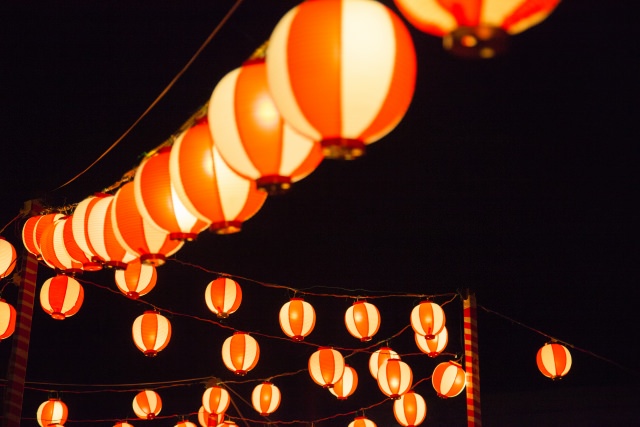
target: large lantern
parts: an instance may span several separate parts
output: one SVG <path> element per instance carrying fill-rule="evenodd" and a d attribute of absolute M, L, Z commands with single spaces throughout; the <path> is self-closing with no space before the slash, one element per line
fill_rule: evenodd
<path fill-rule="evenodd" d="M 452 361 L 441 363 L 435 367 L 432 377 L 432 384 L 438 396 L 442 398 L 447 398 L 456 396 L 462 392 L 466 384 L 466 374 L 461 365 Z"/>
<path fill-rule="evenodd" d="M 4 299 L 0 298 L 0 340 L 6 339 L 12 335 L 15 331 L 16 319 L 17 314 L 15 308 L 11 305 L 7 303 Z"/>
<path fill-rule="evenodd" d="M 313 306 L 301 298 L 292 298 L 289 302 L 285 303 L 280 310 L 279 315 L 279 321 L 282 331 L 289 337 L 296 341 L 300 341 L 312 332 L 315 325 L 316 316 Z"/>
<path fill-rule="evenodd" d="M 136 299 L 150 292 L 156 286 L 157 276 L 156 268 L 152 265 L 142 263 L 139 259 L 135 259 L 127 264 L 124 270 L 120 269 L 115 271 L 115 281 L 118 288 L 123 294 L 132 299 Z"/>
<path fill-rule="evenodd" d="M 138 393 L 133 400 L 132 406 L 135 414 L 141 419 L 151 420 L 155 418 L 160 412 L 162 408 L 162 401 L 158 393 L 151 390 L 145 390 Z"/>
<path fill-rule="evenodd" d="M 206 389 L 202 397 L 203 408 L 210 414 L 217 415 L 223 415 L 229 407 L 231 401 L 230 396 L 227 390 L 220 386 L 213 386 Z"/>
<path fill-rule="evenodd" d="M 225 366 L 236 374 L 244 376 L 247 372 L 255 367 L 258 361 L 260 353 L 260 349 L 256 340 L 247 333 L 239 332 L 235 332 L 232 336 L 227 338 L 224 342 L 222 348 L 222 356 Z"/>
<path fill-rule="evenodd" d="M 405 427 L 415 427 L 423 422 L 427 413 L 427 406 L 423 397 L 412 390 L 408 391 L 395 401 L 393 407 L 394 415 L 399 424 Z"/>
<path fill-rule="evenodd" d="M 350 427 L 378 427 L 375 423 L 364 416 L 358 416 L 347 426 Z"/>
<path fill-rule="evenodd" d="M 54 222 L 62 218 L 64 215 L 57 213 L 53 213 L 51 214 L 34 216 L 28 219 L 25 223 L 22 230 L 22 237 L 23 243 L 27 251 L 37 256 L 38 259 L 41 259 L 41 253 L 40 242 L 45 229 Z"/>
<path fill-rule="evenodd" d="M 256 386 L 252 393 L 252 404 L 255 410 L 263 416 L 266 416 L 274 412 L 279 406 L 281 399 L 281 393 L 277 386 L 267 381 Z"/>
<path fill-rule="evenodd" d="M 371 340 L 372 336 L 376 334 L 380 326 L 380 314 L 376 306 L 370 303 L 363 301 L 356 301 L 352 306 L 348 308 L 345 314 L 345 322 L 347 329 L 351 335 L 357 338 L 364 342 Z"/>
<path fill-rule="evenodd" d="M 432 339 L 428 339 L 424 336 L 417 333 L 414 334 L 415 341 L 417 346 L 422 352 L 426 354 L 430 357 L 435 357 L 442 353 L 442 352 L 446 347 L 448 343 L 448 333 L 446 327 L 444 327 L 441 332 L 436 335 Z"/>
<path fill-rule="evenodd" d="M 444 312 L 438 304 L 428 301 L 423 301 L 412 310 L 410 318 L 412 329 L 413 327 L 414 332 L 424 336 L 428 339 L 432 339 L 444 328 L 446 319 Z"/>
<path fill-rule="evenodd" d="M 4 278 L 11 274 L 14 269 L 17 260 L 17 256 L 16 251 L 13 245 L 6 240 L 0 236 L 0 279 Z"/>
<path fill-rule="evenodd" d="M 354 393 L 357 387 L 358 383 L 358 376 L 356 370 L 352 367 L 345 364 L 344 372 L 340 380 L 335 383 L 333 387 L 328 390 L 340 400 L 345 400 Z"/>
<path fill-rule="evenodd" d="M 309 357 L 308 368 L 310 375 L 314 382 L 326 388 L 330 388 L 334 386 L 334 384 L 340 380 L 344 372 L 345 366 L 345 362 L 343 357 L 340 352 L 328 347 L 321 347 Z"/>
<path fill-rule="evenodd" d="M 394 128 L 405 114 L 413 95 L 416 72 L 416 58 L 410 34 L 400 19 L 390 10 L 380 3 L 370 0 L 321 0 L 304 2 L 291 10 L 279 21 L 271 36 L 267 53 L 267 75 L 271 94 L 281 114 L 292 127 L 313 140 L 321 142 L 325 156 L 336 158 L 353 158 L 363 154 L 365 145 L 380 139 Z"/>
<path fill-rule="evenodd" d="M 210 282 L 205 291 L 205 301 L 208 308 L 220 318 L 226 318 L 238 309 L 242 300 L 242 291 L 240 285 L 234 280 L 224 277 L 220 277 Z"/>
<path fill-rule="evenodd" d="M 369 368 L 370 372 L 374 379 L 378 380 L 378 373 L 381 366 L 390 358 L 395 359 L 400 359 L 400 357 L 397 352 L 396 352 L 389 347 L 381 347 L 381 348 L 372 353 L 369 360 Z"/>
<path fill-rule="evenodd" d="M 84 292 L 83 288 L 78 281 L 71 277 L 63 275 L 59 275 L 48 279 L 44 282 L 40 292 L 40 300 L 43 310 L 49 314 L 53 319 L 62 320 L 77 313 L 82 305 L 84 297 Z"/>
<path fill-rule="evenodd" d="M 224 418 L 224 412 L 220 414 L 214 414 L 207 411 L 204 406 L 201 406 L 198 412 L 198 420 L 201 427 L 216 427 L 223 422 Z"/>
<path fill-rule="evenodd" d="M 38 408 L 36 417 L 39 425 L 42 427 L 53 427 L 62 426 L 67 421 L 68 411 L 66 404 L 57 398 L 51 398 L 47 401 L 42 403 Z"/>
<path fill-rule="evenodd" d="M 542 374 L 554 380 L 561 378 L 567 374 L 571 367 L 572 363 L 572 358 L 568 349 L 563 345 L 556 343 L 548 343 L 538 350 L 536 359 L 538 367 Z"/>
<path fill-rule="evenodd" d="M 63 231 L 63 235 L 64 247 L 71 259 L 72 259 L 78 262 L 82 265 L 82 270 L 87 271 L 98 271 L 102 269 L 102 264 L 98 261 L 91 260 L 93 255 L 85 252 L 76 241 L 73 231 L 73 221 L 72 216 L 64 220 Z"/>
<path fill-rule="evenodd" d="M 44 230 L 40 243 L 41 255 L 42 260 L 50 267 L 60 271 L 64 273 L 73 275 L 82 271 L 83 267 L 82 262 L 76 260 L 71 256 L 66 247 L 64 232 L 64 228 L 70 219 L 67 217 L 55 221 Z"/>
<path fill-rule="evenodd" d="M 153 357 L 167 346 L 171 337 L 172 330 L 171 325 L 168 319 L 155 311 L 150 310 L 144 312 L 141 316 L 137 317 L 134 322 L 132 328 L 132 334 L 133 340 L 137 348 L 147 356 Z"/>
<path fill-rule="evenodd" d="M 379 370 L 377 379 L 380 390 L 386 395 L 392 399 L 397 399 L 411 388 L 413 379 L 412 371 L 409 365 L 399 359 L 387 359 L 382 365 Z"/>

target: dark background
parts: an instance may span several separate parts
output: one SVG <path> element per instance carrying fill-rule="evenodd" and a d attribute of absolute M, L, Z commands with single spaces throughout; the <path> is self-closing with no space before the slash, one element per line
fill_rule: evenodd
<path fill-rule="evenodd" d="M 535 365 L 535 353 L 548 339 L 532 330 L 480 309 L 478 318 L 483 417 L 486 426 L 640 426 L 637 351 L 638 218 L 636 207 L 638 180 L 638 34 L 629 1 L 567 0 L 544 22 L 511 39 L 509 54 L 487 61 L 458 60 L 442 50 L 440 40 L 412 29 L 419 69 L 415 96 L 407 116 L 391 134 L 368 147 L 366 157 L 351 162 L 327 161 L 285 196 L 271 197 L 239 235 L 219 236 L 205 232 L 175 255 L 178 260 L 203 266 L 209 273 L 172 260 L 158 270 L 160 283 L 144 300 L 172 312 L 173 338 L 168 347 L 154 359 L 145 358 L 132 344 L 129 325 L 146 307 L 88 282 L 115 289 L 111 272 L 84 274 L 85 302 L 78 315 L 61 322 L 48 318 L 36 300 L 22 425 L 35 427 L 35 410 L 51 391 L 59 391 L 71 414 L 67 426 L 112 426 L 115 420 L 133 416 L 130 403 L 140 383 L 193 379 L 188 386 L 158 390 L 165 402 L 161 415 L 177 415 L 151 422 L 131 420 L 134 425 L 172 426 L 184 415 L 197 411 L 204 387 L 199 380 L 211 376 L 247 384 L 228 383 L 247 400 L 256 380 L 303 368 L 315 347 L 257 336 L 263 353 L 256 369 L 240 379 L 223 367 L 218 350 L 230 331 L 180 314 L 215 319 L 203 302 L 204 287 L 219 271 L 237 275 L 244 292 L 243 306 L 225 322 L 230 327 L 280 337 L 276 313 L 293 292 L 261 286 L 268 283 L 313 290 L 325 294 L 373 295 L 395 293 L 442 294 L 468 288 L 475 292 L 480 305 L 573 345 L 573 368 L 566 378 L 554 382 L 542 376 Z M 41 197 L 50 207 L 73 203 L 114 183 L 139 162 L 142 154 L 169 138 L 208 98 L 218 80 L 238 66 L 267 38 L 278 20 L 296 1 L 247 0 L 156 108 L 101 162 L 67 187 L 53 190 L 88 166 L 133 123 L 191 57 L 232 4 L 232 0 L 174 2 L 130 1 L 3 2 L 0 8 L 1 226 L 9 222 L 29 199 Z M 369 355 L 361 353 L 348 360 L 360 373 L 360 389 L 343 403 L 313 384 L 306 373 L 273 381 L 283 390 L 283 404 L 270 420 L 310 420 L 357 410 L 383 399 L 366 366 Z M 352 299 L 308 296 L 319 317 L 309 343 L 358 348 L 362 345 L 345 333 L 342 316 Z M 416 387 L 430 409 L 424 425 L 466 426 L 464 395 L 448 400 L 438 400 L 428 380 Z M 445 306 L 450 334 L 449 357 L 405 356 L 418 380 L 429 376 L 436 363 L 462 353 L 460 298 Z M 420 298 L 387 298 L 374 301 L 382 313 L 382 327 L 373 342 L 386 339 L 407 324 L 410 311 Z M 396 425 L 388 402 L 365 413 L 381 427 Z M 410 332 L 389 343 L 403 354 L 416 352 Z M 0 372 L 5 379 L 11 340 L 0 343 Z M 20 250 L 20 222 L 3 233 Z M 254 411 L 232 395 L 245 418 L 261 420 Z M 352 414 L 315 425 L 347 426 Z M 9 284 L 2 296 L 15 305 L 18 289 Z M 132 384 L 125 392 L 105 392 L 115 384 Z M 53 273 L 42 265 L 38 285 Z"/>

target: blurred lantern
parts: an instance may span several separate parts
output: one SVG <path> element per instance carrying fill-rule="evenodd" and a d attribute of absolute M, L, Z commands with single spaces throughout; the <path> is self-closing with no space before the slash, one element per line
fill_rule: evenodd
<path fill-rule="evenodd" d="M 263 416 L 266 416 L 272 413 L 278 409 L 281 399 L 281 393 L 277 386 L 267 381 L 256 386 L 252 393 L 252 404 L 255 410 Z"/>
<path fill-rule="evenodd" d="M 452 361 L 441 363 L 435 367 L 432 377 L 432 384 L 438 396 L 442 398 L 447 398 L 456 396 L 462 392 L 466 384 L 466 374 L 461 365 Z"/>
<path fill-rule="evenodd" d="M 302 3 L 288 12 L 276 26 L 270 38 L 266 60 L 268 81 L 271 94 L 278 109 L 286 121 L 299 132 L 316 141 L 320 141 L 326 157 L 350 159 L 362 155 L 366 145 L 383 137 L 399 123 L 408 108 L 414 91 L 416 71 L 416 58 L 410 34 L 400 19 L 390 10 L 380 3 L 369 0 L 322 0 Z"/>
<path fill-rule="evenodd" d="M 59 275 L 48 279 L 44 282 L 40 292 L 40 300 L 43 310 L 49 314 L 53 319 L 62 320 L 77 313 L 82 305 L 84 297 L 84 292 L 83 288 L 78 281 L 71 277 L 63 275 Z"/>
<path fill-rule="evenodd" d="M 170 176 L 177 195 L 188 211 L 203 221 L 211 223 L 210 230 L 220 234 L 227 234 L 240 231 L 243 222 L 252 217 L 262 206 L 268 194 L 257 189 L 255 182 L 242 177 L 229 168 L 219 154 L 212 138 L 206 117 L 179 136 L 174 143 L 170 157 Z"/>
<path fill-rule="evenodd" d="M 369 362 L 369 369 L 371 374 L 376 381 L 378 377 L 378 372 L 381 366 L 385 363 L 387 359 L 391 358 L 396 359 L 401 359 L 397 352 L 388 347 L 381 347 L 380 349 L 375 351 L 371 356 Z"/>
<path fill-rule="evenodd" d="M 61 426 L 67 421 L 68 413 L 67 405 L 57 398 L 51 398 L 47 401 L 42 403 L 38 408 L 36 417 L 39 425 L 43 427 Z"/>
<path fill-rule="evenodd" d="M 217 427 L 236 427 L 237 425 L 234 421 L 230 420 L 227 419 L 218 425 Z"/>
<path fill-rule="evenodd" d="M 394 415 L 399 424 L 405 427 L 415 427 L 423 422 L 427 413 L 427 406 L 423 397 L 411 390 L 403 394 L 399 399 L 395 401 L 393 407 Z"/>
<path fill-rule="evenodd" d="M 112 427 L 134 427 L 133 425 L 127 422 L 119 422 L 113 425 L 115 426 Z"/>
<path fill-rule="evenodd" d="M 417 346 L 422 352 L 426 354 L 430 357 L 435 357 L 439 355 L 446 347 L 448 343 L 448 332 L 445 326 L 434 338 L 428 340 L 425 336 L 415 333 L 415 341 Z"/>
<path fill-rule="evenodd" d="M 162 350 L 168 345 L 172 332 L 171 325 L 168 319 L 157 312 L 149 310 L 145 312 L 140 316 L 135 319 L 132 328 L 132 334 L 133 340 L 137 348 L 144 353 L 145 356 L 155 357 L 158 352 Z"/>
<path fill-rule="evenodd" d="M 41 259 L 41 254 L 40 243 L 44 230 L 55 221 L 61 219 L 64 215 L 57 213 L 53 213 L 51 214 L 34 216 L 28 219 L 23 226 L 22 235 L 23 243 L 27 251 L 37 256 L 38 259 Z"/>
<path fill-rule="evenodd" d="M 344 372 L 340 380 L 335 383 L 333 387 L 328 390 L 340 400 L 344 400 L 355 392 L 358 384 L 358 377 L 357 373 L 354 368 L 350 366 L 345 364 Z"/>
<path fill-rule="evenodd" d="M 371 340 L 372 336 L 376 334 L 380 326 L 380 315 L 376 306 L 370 303 L 363 301 L 356 301 L 352 306 L 348 308 L 345 314 L 345 322 L 347 329 L 351 335 L 357 338 L 364 342 Z"/>
<path fill-rule="evenodd" d="M 135 414 L 141 419 L 145 419 L 150 420 L 155 418 L 160 412 L 162 408 L 162 401 L 159 395 L 155 392 L 151 390 L 145 390 L 138 393 L 134 398 L 132 406 Z"/>
<path fill-rule="evenodd" d="M 428 339 L 432 339 L 444 328 L 446 319 L 444 312 L 439 305 L 428 301 L 423 301 L 412 310 L 410 320 L 414 332 L 424 336 Z"/>
<path fill-rule="evenodd" d="M 208 308 L 220 318 L 227 318 L 230 314 L 235 312 L 240 306 L 242 299 L 242 293 L 240 285 L 235 281 L 229 278 L 221 277 L 210 282 L 205 291 L 205 301 Z"/>
<path fill-rule="evenodd" d="M 227 390 L 220 386 L 213 386 L 206 389 L 202 397 L 203 408 L 207 413 L 215 415 L 223 415 L 229 407 L 231 401 L 230 396 Z"/>
<path fill-rule="evenodd" d="M 176 240 L 194 240 L 198 234 L 209 226 L 210 222 L 201 220 L 188 211 L 177 195 L 171 181 L 169 171 L 169 162 L 171 147 L 164 147 L 150 157 L 141 162 L 136 171 L 134 182 L 134 193 L 138 209 L 142 217 L 151 225 L 168 233 L 170 238 Z"/>
<path fill-rule="evenodd" d="M 572 364 L 572 358 L 568 349 L 563 345 L 556 343 L 547 343 L 538 351 L 536 359 L 538 367 L 542 374 L 554 380 L 561 378 L 569 372 Z"/>
<path fill-rule="evenodd" d="M 189 421 L 183 420 L 174 425 L 176 426 L 174 427 L 197 427 L 195 423 Z"/>
<path fill-rule="evenodd" d="M 387 359 L 380 367 L 377 379 L 380 390 L 386 395 L 392 399 L 397 399 L 411 388 L 413 379 L 412 371 L 409 365 L 399 359 Z"/>
<path fill-rule="evenodd" d="M 247 333 L 239 332 L 235 332 L 232 336 L 227 338 L 224 342 L 222 348 L 222 356 L 225 366 L 236 374 L 244 376 L 247 372 L 255 367 L 258 361 L 260 353 L 260 349 L 256 340 Z"/>
<path fill-rule="evenodd" d="M 375 423 L 364 416 L 358 416 L 347 426 L 350 427 L 378 427 Z"/>
<path fill-rule="evenodd" d="M 71 257 L 66 247 L 64 232 L 64 228 L 69 220 L 69 217 L 63 217 L 49 225 L 43 232 L 40 244 L 42 260 L 50 267 L 69 275 L 80 273 L 83 268 L 83 264 Z"/>
<path fill-rule="evenodd" d="M 15 330 L 16 318 L 17 314 L 15 308 L 11 305 L 7 303 L 4 299 L 0 298 L 0 341 L 9 337 L 13 334 Z"/>
<path fill-rule="evenodd" d="M 220 153 L 230 168 L 243 177 L 256 181 L 258 188 L 266 190 L 270 194 L 276 194 L 288 190 L 293 182 L 300 180 L 312 172 L 323 158 L 319 144 L 293 130 L 281 117 L 268 91 L 265 60 L 259 58 L 250 60 L 241 67 L 229 72 L 215 87 L 208 108 L 208 115 L 211 132 Z"/>
<path fill-rule="evenodd" d="M 442 37 L 444 47 L 453 53 L 462 57 L 489 58 L 504 51 L 509 35 L 520 33 L 544 20 L 557 6 L 560 0 L 511 0 L 491 1 L 461 0 L 454 2 L 444 2 L 437 0 L 395 0 L 396 5 L 409 22 L 421 31 Z"/>
<path fill-rule="evenodd" d="M 150 292 L 155 287 L 157 279 L 156 268 L 152 265 L 144 264 L 138 259 L 129 262 L 124 270 L 120 269 L 115 271 L 115 281 L 118 288 L 123 294 L 132 299 L 136 299 Z"/>
<path fill-rule="evenodd" d="M 64 220 L 63 231 L 63 240 L 65 249 L 71 258 L 81 264 L 84 271 L 98 271 L 102 269 L 102 265 L 100 262 L 91 260 L 92 255 L 85 252 L 78 244 L 75 239 L 73 232 L 73 221 L 72 216 Z"/>
<path fill-rule="evenodd" d="M 218 414 L 213 414 L 209 412 L 202 405 L 198 412 L 198 420 L 201 427 L 216 427 L 223 422 L 224 418 L 224 413 Z"/>
<path fill-rule="evenodd" d="M 282 331 L 289 337 L 296 341 L 301 341 L 314 330 L 316 317 L 313 306 L 301 298 L 292 298 L 289 302 L 285 303 L 280 310 L 279 315 L 279 321 Z"/>
<path fill-rule="evenodd" d="M 0 237 L 0 279 L 4 278 L 11 274 L 15 267 L 17 259 L 17 255 L 14 246 L 2 237 Z"/>
<path fill-rule="evenodd" d="M 115 236 L 118 241 L 127 251 L 139 256 L 142 262 L 157 266 L 164 264 L 166 258 L 179 250 L 183 245 L 183 241 L 171 240 L 167 232 L 161 231 L 149 224 L 140 214 L 135 201 L 133 182 L 129 182 L 120 188 L 116 194 L 113 202 L 112 217 Z"/>
<path fill-rule="evenodd" d="M 338 382 L 343 375 L 345 368 L 345 364 L 343 356 L 338 351 L 328 347 L 321 347 L 310 356 L 308 363 L 308 369 L 313 381 L 325 388 L 332 388 L 336 382 Z"/>

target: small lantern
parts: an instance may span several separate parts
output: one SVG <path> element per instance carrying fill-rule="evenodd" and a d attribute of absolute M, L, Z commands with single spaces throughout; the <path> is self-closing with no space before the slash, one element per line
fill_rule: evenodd
<path fill-rule="evenodd" d="M 364 416 L 358 416 L 347 426 L 350 427 L 378 427 L 375 423 Z"/>
<path fill-rule="evenodd" d="M 412 371 L 409 365 L 399 359 L 387 359 L 382 365 L 379 370 L 377 379 L 380 390 L 386 395 L 392 399 L 397 399 L 411 388 L 413 379 Z"/>
<path fill-rule="evenodd" d="M 115 426 L 112 427 L 134 427 L 133 425 L 127 422 L 119 422 L 113 425 Z"/>
<path fill-rule="evenodd" d="M 78 281 L 71 277 L 63 275 L 59 275 L 48 279 L 44 282 L 40 292 L 40 300 L 43 310 L 49 314 L 53 319 L 62 320 L 77 313 L 82 305 L 84 297 L 84 292 L 83 288 Z"/>
<path fill-rule="evenodd" d="M 39 406 L 36 417 L 39 425 L 42 427 L 62 426 L 67 421 L 68 411 L 66 404 L 57 398 L 51 398 Z"/>
<path fill-rule="evenodd" d="M 344 358 L 338 351 L 328 347 L 321 347 L 309 357 L 308 369 L 313 381 L 325 388 L 331 388 L 334 384 L 340 380 L 344 372 L 345 366 Z"/>
<path fill-rule="evenodd" d="M 224 418 L 224 412 L 220 414 L 215 414 L 208 412 L 202 405 L 198 412 L 198 420 L 201 427 L 216 427 L 223 422 Z"/>
<path fill-rule="evenodd" d="M 242 291 L 240 286 L 236 281 L 229 278 L 221 277 L 210 282 L 205 291 L 205 301 L 209 310 L 216 314 L 220 318 L 227 318 L 230 314 L 235 312 L 240 306 L 242 299 Z"/>
<path fill-rule="evenodd" d="M 441 332 L 437 334 L 434 338 L 428 339 L 424 336 L 417 333 L 414 334 L 417 347 L 424 353 L 431 357 L 435 357 L 439 355 L 446 347 L 448 343 L 448 333 L 446 327 L 444 327 Z"/>
<path fill-rule="evenodd" d="M 379 349 L 372 353 L 369 362 L 369 368 L 370 372 L 374 379 L 378 380 L 378 372 L 381 366 L 385 363 L 387 359 L 400 359 L 400 357 L 397 352 L 396 352 L 389 347 L 382 347 Z"/>
<path fill-rule="evenodd" d="M 345 323 L 348 330 L 351 335 L 359 339 L 363 342 L 371 340 L 372 336 L 376 334 L 380 326 L 380 315 L 376 306 L 370 303 L 363 301 L 356 301 L 352 306 L 348 308 L 345 314 Z"/>
<path fill-rule="evenodd" d="M 153 357 L 167 346 L 171 337 L 172 330 L 171 325 L 168 319 L 155 311 L 150 310 L 144 312 L 142 316 L 137 317 L 134 322 L 132 328 L 132 334 L 133 340 L 137 348 L 144 353 L 145 356 Z"/>
<path fill-rule="evenodd" d="M 222 347 L 222 355 L 223 361 L 226 367 L 233 372 L 239 375 L 245 375 L 247 372 L 255 367 L 258 361 L 260 353 L 260 349 L 256 340 L 247 333 L 237 332 L 225 340 Z"/>
<path fill-rule="evenodd" d="M 206 389 L 202 397 L 203 409 L 210 414 L 217 415 L 223 415 L 229 407 L 231 401 L 230 396 L 227 390 L 220 386 L 213 386 Z"/>
<path fill-rule="evenodd" d="M 4 299 L 0 298 L 0 340 L 6 339 L 12 335 L 15 331 L 16 319 L 17 314 L 15 308 L 11 305 L 7 303 Z"/>
<path fill-rule="evenodd" d="M 42 260 L 50 267 L 69 275 L 77 274 L 83 270 L 83 263 L 74 259 L 69 253 L 66 247 L 64 232 L 64 228 L 68 220 L 68 216 L 55 221 L 44 230 L 40 243 L 41 255 Z"/>
<path fill-rule="evenodd" d="M 189 421 L 183 420 L 174 425 L 176 426 L 174 427 L 196 427 L 198 426 L 194 423 Z"/>
<path fill-rule="evenodd" d="M 263 416 L 267 416 L 278 409 L 281 399 L 280 389 L 270 382 L 266 381 L 256 386 L 252 393 L 252 404 L 255 410 Z"/>
<path fill-rule="evenodd" d="M 354 393 L 357 387 L 358 383 L 358 376 L 356 370 L 352 367 L 345 364 L 344 372 L 340 380 L 336 382 L 332 388 L 328 390 L 340 400 L 345 400 Z"/>
<path fill-rule="evenodd" d="M 227 419 L 218 425 L 217 427 L 237 427 L 237 425 L 234 421 Z"/>
<path fill-rule="evenodd" d="M 115 271 L 115 281 L 118 288 L 123 294 L 132 299 L 136 299 L 150 292 L 156 286 L 157 276 L 156 268 L 152 265 L 148 264 L 144 264 L 138 259 L 129 262 L 124 270 L 120 269 Z"/>
<path fill-rule="evenodd" d="M 145 390 L 138 393 L 134 398 L 132 406 L 135 414 L 141 419 L 151 420 L 155 418 L 160 412 L 162 408 L 162 401 L 159 395 L 155 392 L 151 390 Z"/>
<path fill-rule="evenodd" d="M 410 319 L 413 330 L 427 339 L 432 339 L 444 328 L 446 319 L 444 312 L 439 305 L 428 301 L 423 301 L 412 310 Z"/>
<path fill-rule="evenodd" d="M 6 240 L 0 236 L 0 279 L 4 278 L 11 274 L 14 269 L 17 260 L 17 256 L 16 251 L 13 245 Z"/>
<path fill-rule="evenodd" d="M 538 351 L 536 359 L 538 367 L 542 374 L 554 380 L 564 377 L 570 370 L 572 363 L 572 358 L 568 349 L 563 345 L 556 343 L 547 343 Z"/>
<path fill-rule="evenodd" d="M 456 396 L 462 392 L 466 384 L 466 374 L 461 365 L 452 361 L 441 363 L 435 367 L 432 377 L 432 384 L 438 396 L 442 398 L 448 398 Z"/>
<path fill-rule="evenodd" d="M 409 390 L 398 399 L 394 403 L 393 407 L 394 415 L 398 423 L 405 427 L 414 427 L 422 423 L 426 417 L 427 411 L 427 406 L 423 397 L 412 390 Z"/>
<path fill-rule="evenodd" d="M 312 305 L 300 298 L 292 298 L 289 302 L 285 303 L 280 310 L 279 315 L 279 321 L 282 331 L 289 337 L 296 341 L 301 341 L 314 330 L 316 316 L 315 311 Z"/>

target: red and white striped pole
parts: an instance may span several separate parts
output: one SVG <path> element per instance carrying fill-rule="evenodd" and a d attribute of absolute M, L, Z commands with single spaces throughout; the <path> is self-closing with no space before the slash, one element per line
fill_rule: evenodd
<path fill-rule="evenodd" d="M 481 415 L 480 394 L 480 380 L 478 350 L 477 315 L 475 294 L 468 292 L 463 300 L 464 334 L 465 361 L 466 381 L 467 417 L 467 423 L 468 427 L 482 427 Z"/>

